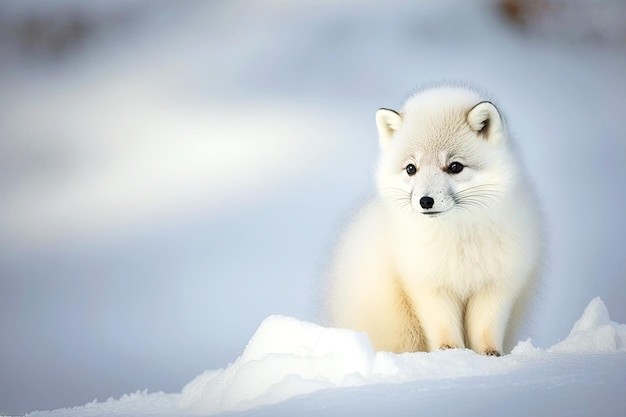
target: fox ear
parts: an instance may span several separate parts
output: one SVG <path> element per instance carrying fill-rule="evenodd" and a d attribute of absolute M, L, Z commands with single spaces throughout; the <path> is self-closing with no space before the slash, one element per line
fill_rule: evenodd
<path fill-rule="evenodd" d="M 402 118 L 399 113 L 391 109 L 381 108 L 376 113 L 376 122 L 379 136 L 379 140 L 381 148 L 384 149 L 388 146 L 394 133 L 398 130 L 402 122 Z"/>
<path fill-rule="evenodd" d="M 488 141 L 494 142 L 499 141 L 502 136 L 502 120 L 499 112 L 495 106 L 490 102 L 484 101 L 475 105 L 467 114 L 467 121 L 471 129 Z"/>

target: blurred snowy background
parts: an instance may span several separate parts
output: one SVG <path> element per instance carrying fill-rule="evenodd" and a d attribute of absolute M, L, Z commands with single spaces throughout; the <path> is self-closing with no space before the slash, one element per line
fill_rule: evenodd
<path fill-rule="evenodd" d="M 424 1 L 242 1 L 2 0 L 0 8 L 0 413 L 14 414 L 80 404 L 142 389 L 175 392 L 203 370 L 220 368 L 235 360 L 260 322 L 271 313 L 315 321 L 317 283 L 335 234 L 347 212 L 373 191 L 371 175 L 377 152 L 374 111 L 381 106 L 398 108 L 411 90 L 425 83 L 460 79 L 486 88 L 507 115 L 521 153 L 541 195 L 549 226 L 550 258 L 538 317 L 528 334 L 536 346 L 548 346 L 565 337 L 587 302 L 601 295 L 615 321 L 626 322 L 626 225 L 624 218 L 626 168 L 626 6 L 619 0 L 430 2 Z"/>

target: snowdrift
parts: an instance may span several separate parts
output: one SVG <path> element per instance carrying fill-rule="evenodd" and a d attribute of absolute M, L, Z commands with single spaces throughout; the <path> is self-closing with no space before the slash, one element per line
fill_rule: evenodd
<path fill-rule="evenodd" d="M 587 400 L 586 394 L 602 402 L 602 395 L 611 397 L 612 401 L 604 403 L 612 408 L 604 413 L 598 404 L 589 403 L 597 415 L 610 415 L 626 406 L 622 391 L 626 380 L 626 325 L 611 321 L 606 306 L 600 298 L 594 298 L 565 339 L 546 349 L 535 347 L 529 340 L 518 343 L 510 355 L 499 357 L 482 356 L 464 349 L 422 353 L 393 354 L 386 352 L 375 352 L 365 334 L 342 329 L 326 328 L 290 317 L 271 316 L 264 320 L 250 340 L 242 355 L 225 369 L 204 372 L 185 386 L 180 394 L 172 394 L 140 392 L 101 403 L 94 402 L 84 406 L 47 412 L 34 412 L 30 416 L 189 415 L 212 415 L 224 412 L 249 410 L 249 415 L 280 415 L 284 414 L 314 415 L 320 410 L 307 412 L 299 401 L 308 404 L 318 395 L 326 413 L 340 415 L 353 407 L 355 391 L 336 389 L 350 387 L 370 387 L 363 397 L 366 404 L 368 395 L 388 395 L 394 392 L 394 387 L 423 387 L 414 391 L 429 394 L 420 403 L 420 395 L 409 394 L 393 414 L 400 415 L 424 406 L 455 411 L 480 410 L 480 401 L 468 405 L 449 401 L 449 397 L 432 394 L 453 391 L 456 398 L 471 397 L 476 386 L 466 381 L 475 381 L 479 376 L 483 388 L 505 395 L 509 394 L 541 403 L 543 396 L 557 402 L 573 396 L 566 401 L 571 409 L 582 415 L 589 410 L 579 407 L 578 402 Z M 297 398 L 276 409 L 260 406 L 282 402 L 293 397 Z M 544 414 L 558 415 L 554 408 L 544 408 Z M 522 403 L 517 410 L 522 414 L 528 411 Z M 502 407 L 503 411 L 512 404 L 509 398 Z M 603 394 L 595 396 L 593 386 Z M 498 414 L 498 410 L 490 409 L 489 414 Z M 342 397 L 351 404 L 342 405 Z M 509 415 L 519 414 L 509 409 Z"/>

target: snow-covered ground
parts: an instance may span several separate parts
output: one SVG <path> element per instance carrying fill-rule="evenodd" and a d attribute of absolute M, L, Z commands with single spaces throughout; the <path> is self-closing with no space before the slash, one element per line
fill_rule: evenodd
<path fill-rule="evenodd" d="M 599 354 L 578 346 L 569 353 L 553 352 L 590 300 L 600 295 L 615 321 L 626 323 L 626 224 L 623 220 L 626 141 L 622 120 L 626 110 L 626 55 L 624 45 L 583 39 L 560 38 L 553 24 L 550 39 L 522 35 L 496 16 L 489 2 L 251 1 L 180 2 L 62 1 L 58 3 L 15 0 L 0 3 L 0 353 L 0 413 L 22 414 L 38 409 L 56 409 L 139 391 L 176 393 L 200 371 L 233 365 L 218 378 L 241 368 L 243 358 L 234 363 L 259 324 L 271 314 L 316 322 L 316 283 L 341 219 L 372 190 L 371 173 L 378 147 L 373 116 L 378 107 L 398 107 L 414 86 L 444 80 L 463 80 L 484 87 L 504 109 L 531 177 L 535 180 L 549 227 L 549 261 L 534 323 L 521 338 L 532 337 L 534 349 L 523 343 L 513 355 L 497 359 L 479 357 L 465 351 L 399 356 L 364 353 L 367 344 L 356 335 L 343 333 L 344 340 L 372 371 L 336 384 L 353 386 L 290 399 L 283 403 L 245 411 L 262 415 L 292 414 L 299 407 L 338 415 L 348 409 L 379 411 L 396 403 L 427 410 L 455 410 L 471 395 L 470 408 L 486 404 L 523 410 L 564 403 L 582 407 L 587 392 L 607 415 L 625 405 L 615 390 L 625 369 L 624 353 Z M 6 37 L 8 23 L 34 9 L 57 10 L 64 15 L 68 4 L 82 4 L 84 14 L 107 17 L 74 51 L 61 56 L 40 58 L 36 49 L 24 55 Z M 138 394 L 76 410 L 77 415 L 112 413 L 182 414 L 180 401 L 191 399 L 190 384 L 182 394 Z M 301 322 L 274 318 L 253 340 L 294 327 L 306 337 L 323 330 Z M 298 393 L 325 385 L 318 380 L 286 380 Z M 260 398 L 281 398 L 286 390 L 259 386 Z M 437 372 L 437 383 L 426 386 L 417 367 Z M 392 375 L 393 368 L 407 367 L 406 374 Z M 234 379 L 223 384 L 243 384 Z"/>
<path fill-rule="evenodd" d="M 140 392 L 100 403 L 93 402 L 81 407 L 28 414 L 32 417 L 140 415 L 168 416 L 213 415 L 229 411 L 245 411 L 238 415 L 261 416 L 310 416 L 329 415 L 344 416 L 348 412 L 360 415 L 415 415 L 416 411 L 439 415 L 478 416 L 556 416 L 620 416 L 626 409 L 626 399 L 623 394 L 626 378 L 626 325 L 611 321 L 606 307 L 599 297 L 591 301 L 567 338 L 547 349 L 536 348 L 530 340 L 519 343 L 510 355 L 499 358 L 478 355 L 466 349 L 421 353 L 394 354 L 374 351 L 367 335 L 349 330 L 326 328 L 289 317 L 271 316 L 263 321 L 240 357 L 225 369 L 206 371 L 187 384 L 179 394 Z"/>

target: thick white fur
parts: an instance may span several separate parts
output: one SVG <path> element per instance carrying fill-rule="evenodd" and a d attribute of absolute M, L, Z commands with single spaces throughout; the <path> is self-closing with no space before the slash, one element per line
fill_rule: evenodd
<path fill-rule="evenodd" d="M 335 258 L 330 269 L 327 309 L 328 324 L 367 332 L 376 349 L 398 352 L 468 347 L 483 355 L 504 353 L 506 336 L 511 342 L 514 329 L 534 288 L 541 261 L 541 223 L 536 200 L 511 149 L 503 120 L 494 105 L 483 100 L 476 92 L 455 86 L 422 91 L 407 100 L 401 112 L 382 109 L 376 115 L 381 151 L 377 172 L 377 196 L 356 213 L 338 242 Z M 422 196 L 431 196 L 435 203 L 431 209 L 423 209 L 419 202 Z M 461 162 L 465 168 L 457 175 L 446 170 L 452 162 Z M 405 169 L 408 164 L 414 164 L 418 171 L 410 176 Z M 430 211 L 442 211 L 439 215 L 431 216 L 424 213 Z"/>

